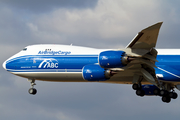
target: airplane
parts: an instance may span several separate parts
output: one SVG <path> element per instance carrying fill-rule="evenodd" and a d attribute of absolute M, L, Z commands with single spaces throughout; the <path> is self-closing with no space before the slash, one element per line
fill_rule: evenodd
<path fill-rule="evenodd" d="M 174 89 L 176 88 L 180 91 L 180 49 L 155 49 L 156 44 L 159 33 L 160 28 L 163 22 L 159 22 L 155 24 L 144 29 L 137 34 L 133 39 L 125 48 L 121 49 L 99 49 L 69 45 L 45 44 L 31 45 L 26 47 L 19 52 L 8 59 L 3 63 L 3 68 L 9 72 L 15 75 L 22 77 L 27 78 L 31 85 L 30 89 L 27 91 L 31 94 L 34 95 L 38 92 L 34 87 L 36 80 L 56 82 L 98 82 L 103 83 L 126 84 L 132 84 L 133 91 L 134 89 L 137 95 L 142 97 L 145 96 L 160 96 L 163 102 L 168 103 L 173 99 L 176 99 L 178 96 Z"/>

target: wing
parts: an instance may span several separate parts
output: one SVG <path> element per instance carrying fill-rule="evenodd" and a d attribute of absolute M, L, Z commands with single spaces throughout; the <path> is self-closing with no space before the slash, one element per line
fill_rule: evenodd
<path fill-rule="evenodd" d="M 157 62 L 156 58 L 157 54 L 157 52 L 155 48 L 159 32 L 159 30 L 162 24 L 162 22 L 160 22 L 144 29 L 136 35 L 134 39 L 129 43 L 124 51 L 125 51 L 126 55 L 126 60 L 128 61 L 126 66 L 121 68 L 114 68 L 110 69 L 114 72 L 117 72 L 118 75 L 120 71 L 124 75 L 130 75 L 129 73 L 133 74 L 132 75 L 133 80 L 132 83 L 138 83 L 144 81 L 150 82 L 150 83 L 155 85 L 158 86 L 158 81 L 156 77 L 155 70 L 155 62 Z"/>
<path fill-rule="evenodd" d="M 139 49 L 150 49 L 155 47 L 156 45 L 157 40 L 159 32 L 159 30 L 163 22 L 158 22 L 160 23 L 157 23 L 145 29 L 144 29 L 136 35 L 132 41 L 128 44 L 126 48 Z"/>

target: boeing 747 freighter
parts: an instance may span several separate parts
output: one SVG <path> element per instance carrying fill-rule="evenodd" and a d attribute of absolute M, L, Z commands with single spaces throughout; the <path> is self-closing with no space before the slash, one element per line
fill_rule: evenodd
<path fill-rule="evenodd" d="M 139 96 L 152 95 L 161 96 L 163 102 L 169 103 L 172 99 L 176 99 L 178 96 L 174 89 L 176 88 L 180 91 L 180 49 L 155 49 L 156 44 L 159 32 L 162 22 L 160 22 L 145 29 L 138 33 L 130 43 L 125 48 L 121 49 L 99 49 L 83 47 L 68 45 L 55 45 L 51 44 L 37 45 L 31 45 L 24 48 L 23 50 L 6 60 L 3 64 L 4 69 L 13 74 L 22 77 L 27 78 L 29 82 L 30 80 L 31 86 L 29 93 L 34 95 L 38 92 L 34 87 L 36 80 L 58 82 L 99 82 L 103 83 L 126 84 L 132 84 L 132 88 L 137 92 L 135 93 Z"/>

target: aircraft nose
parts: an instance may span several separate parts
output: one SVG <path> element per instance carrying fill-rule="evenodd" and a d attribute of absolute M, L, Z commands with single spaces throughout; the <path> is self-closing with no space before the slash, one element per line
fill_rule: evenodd
<path fill-rule="evenodd" d="M 3 66 L 3 67 L 6 71 L 6 61 L 5 61 L 2 66 Z"/>

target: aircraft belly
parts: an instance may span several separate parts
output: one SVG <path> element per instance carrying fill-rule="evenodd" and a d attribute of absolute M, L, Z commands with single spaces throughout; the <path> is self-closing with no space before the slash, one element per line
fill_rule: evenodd
<path fill-rule="evenodd" d="M 127 71 L 125 72 L 120 72 L 117 74 L 116 74 L 109 79 L 110 80 L 104 81 L 102 82 L 104 83 L 108 83 L 123 84 L 133 84 L 133 80 L 134 74 L 132 71 Z M 141 83 L 144 84 L 152 84 L 150 83 L 146 80 L 144 78 L 144 81 L 143 79 Z"/>
<path fill-rule="evenodd" d="M 16 73 L 12 73 L 14 74 L 22 77 L 34 79 L 38 80 L 47 81 L 63 82 L 86 82 L 82 77 L 82 72 L 18 72 Z"/>
<path fill-rule="evenodd" d="M 120 73 L 113 76 L 108 80 L 104 81 L 88 81 L 84 80 L 82 76 L 82 72 L 13 72 L 14 75 L 15 73 L 15 75 L 27 78 L 39 80 L 43 81 L 64 82 L 97 82 L 104 83 L 121 84 L 132 84 L 133 78 L 133 74 L 128 73 L 128 75 L 126 74 Z M 148 84 L 150 83 L 146 81 L 142 81 L 142 84 Z"/>

